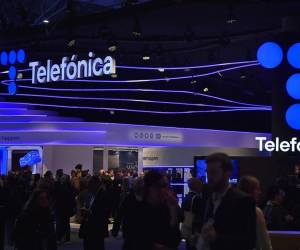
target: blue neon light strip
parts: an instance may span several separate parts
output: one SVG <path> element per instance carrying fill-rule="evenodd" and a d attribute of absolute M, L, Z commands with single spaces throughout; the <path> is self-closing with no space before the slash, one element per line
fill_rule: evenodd
<path fill-rule="evenodd" d="M 0 147 L 0 156 L 2 156 L 2 160 L 0 157 L 0 174 L 3 175 L 7 175 L 7 171 L 8 155 L 7 148 L 5 147 Z"/>
<path fill-rule="evenodd" d="M 163 81 L 179 80 L 190 79 L 199 78 L 221 73 L 236 70 L 238 69 L 252 67 L 260 65 L 259 63 L 251 63 L 253 64 L 249 64 L 232 67 L 224 69 L 222 69 L 206 73 L 200 74 L 190 75 L 186 76 L 174 77 L 158 78 L 150 79 L 127 80 L 94 80 L 84 79 L 66 80 L 63 82 L 77 82 L 98 83 L 140 83 L 149 82 L 153 83 Z M 17 79 L 20 81 L 24 81 L 24 79 Z M 10 80 L 9 80 L 5 82 L 10 82 Z"/>
<path fill-rule="evenodd" d="M 46 95 L 26 94 L 16 94 L 19 96 L 32 97 L 61 99 L 80 100 L 85 100 L 106 101 L 115 101 L 130 102 L 151 103 L 157 104 L 178 105 L 185 106 L 204 107 L 221 108 L 225 108 L 244 109 L 253 108 L 252 106 L 248 107 L 232 106 L 212 105 L 206 104 L 195 104 L 191 103 L 173 102 L 162 101 L 144 100 L 132 99 L 112 98 L 107 98 L 87 97 L 80 97 L 60 96 Z M 0 94 L 0 96 L 9 96 L 9 94 L 3 93 L 5 94 Z M 267 106 L 261 106 L 261 108 L 270 108 Z"/>
<path fill-rule="evenodd" d="M 186 114 L 207 113 L 227 112 L 246 111 L 271 111 L 271 108 L 262 108 L 256 107 L 250 108 L 244 109 L 246 108 L 240 109 L 228 109 L 212 110 L 192 111 L 178 111 L 174 112 L 162 111 L 155 111 L 145 110 L 131 109 L 111 108 L 92 107 L 86 106 L 74 106 L 56 105 L 46 104 L 36 103 L 14 102 L 16 104 L 21 104 L 33 106 L 48 107 L 60 108 L 75 109 L 86 109 L 93 110 L 114 111 L 118 111 L 133 112 L 140 113 L 161 114 L 168 114 L 172 115 L 181 114 Z"/>

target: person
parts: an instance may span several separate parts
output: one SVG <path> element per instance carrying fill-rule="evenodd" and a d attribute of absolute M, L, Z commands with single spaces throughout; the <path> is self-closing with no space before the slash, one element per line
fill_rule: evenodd
<path fill-rule="evenodd" d="M 229 182 L 233 167 L 232 162 L 228 155 L 221 153 L 215 153 L 206 158 L 208 185 L 210 192 L 206 201 L 206 204 L 203 216 L 203 224 L 200 237 L 197 246 L 198 249 L 220 250 L 245 250 L 254 249 L 256 245 L 256 226 L 255 203 L 253 199 L 247 195 L 231 186 Z"/>
<path fill-rule="evenodd" d="M 180 213 L 180 208 L 179 208 L 176 195 L 171 190 L 167 181 L 168 180 L 165 175 L 157 171 L 148 171 L 144 178 L 144 205 L 139 213 L 143 215 L 143 217 L 139 219 L 140 223 L 140 229 L 137 238 L 137 242 L 135 250 L 141 249 L 146 250 L 159 250 L 157 249 L 166 250 L 164 249 L 173 250 L 177 249 L 181 239 L 179 227 Z"/>
<path fill-rule="evenodd" d="M 138 178 L 133 181 L 133 188 L 121 203 L 117 213 L 117 215 L 114 219 L 114 222 L 112 232 L 113 237 L 117 237 L 119 230 L 122 225 L 123 240 L 124 239 L 122 250 L 133 250 L 137 249 L 135 245 L 140 228 L 139 226 L 140 220 L 144 215 L 140 213 L 143 205 L 143 193 L 144 183 L 143 178 Z"/>
<path fill-rule="evenodd" d="M 199 221 L 197 214 L 203 213 L 204 206 L 203 205 L 203 193 L 202 195 L 203 188 L 203 184 L 201 180 L 197 178 L 190 178 L 188 181 L 189 192 L 184 199 L 182 203 L 182 212 L 184 217 L 181 229 L 182 235 L 186 240 L 186 250 L 195 250 L 196 248 L 195 244 L 197 238 L 196 234 L 196 230 L 201 226 L 201 220 Z"/>
<path fill-rule="evenodd" d="M 272 247 L 269 235 L 267 231 L 266 223 L 265 220 L 264 215 L 261 209 L 257 206 L 256 207 L 256 250 L 272 250 Z M 258 179 L 252 176 L 246 176 L 242 177 L 238 185 L 239 189 L 249 195 L 255 200 L 255 201 L 257 205 L 260 199 L 261 193 L 260 183 Z"/>
<path fill-rule="evenodd" d="M 62 169 L 58 169 L 56 173 L 56 178 L 54 194 L 54 205 L 56 220 L 56 226 L 57 240 L 59 243 L 66 242 L 70 242 L 70 219 L 75 213 L 76 205 L 75 196 L 75 192 L 72 187 L 69 176 L 64 174 Z"/>
<path fill-rule="evenodd" d="M 88 195 L 85 206 L 85 209 L 82 209 L 83 216 L 85 218 L 81 225 L 79 233 L 81 238 L 83 238 L 84 250 L 104 250 L 104 240 L 108 235 L 108 220 L 111 208 L 111 201 L 107 191 L 104 188 L 100 180 L 96 175 L 90 178 L 88 185 Z"/>
<path fill-rule="evenodd" d="M 268 196 L 268 200 L 263 210 L 267 225 L 268 230 L 288 230 L 292 228 L 292 223 L 294 219 L 285 209 L 282 205 L 285 197 L 285 193 L 280 187 L 276 186 L 273 186 L 269 188 L 267 198 Z"/>
<path fill-rule="evenodd" d="M 48 196 L 46 192 L 42 190 L 35 190 L 25 206 L 19 217 L 17 218 L 14 231 L 14 237 L 15 245 L 17 250 L 55 250 L 57 249 L 53 217 L 51 213 Z"/>

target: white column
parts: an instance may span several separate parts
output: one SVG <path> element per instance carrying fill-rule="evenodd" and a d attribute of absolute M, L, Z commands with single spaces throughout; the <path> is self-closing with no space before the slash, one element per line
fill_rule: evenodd
<path fill-rule="evenodd" d="M 103 154 L 103 169 L 104 171 L 108 171 L 108 148 L 106 147 L 104 147 Z"/>
<path fill-rule="evenodd" d="M 142 171 L 143 173 L 143 148 L 139 148 L 138 151 L 138 173 L 139 175 Z"/>

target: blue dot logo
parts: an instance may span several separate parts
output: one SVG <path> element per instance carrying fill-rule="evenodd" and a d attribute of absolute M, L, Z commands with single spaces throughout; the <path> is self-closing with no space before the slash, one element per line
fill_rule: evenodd
<path fill-rule="evenodd" d="M 12 80 L 16 79 L 17 73 L 17 69 L 13 66 L 12 65 L 9 69 L 9 73 L 7 74 L 9 74 L 9 78 Z"/>
<path fill-rule="evenodd" d="M 288 61 L 291 66 L 297 69 L 300 69 L 300 43 L 296 43 L 290 47 L 288 51 L 287 56 Z"/>
<path fill-rule="evenodd" d="M 7 65 L 8 61 L 8 57 L 7 52 L 3 51 L 2 53 L 1 51 L 0 57 L 0 61 L 1 65 L 5 65 L 3 66 Z"/>
<path fill-rule="evenodd" d="M 8 93 L 11 95 L 15 95 L 17 91 L 17 86 L 15 82 L 10 82 L 8 86 Z"/>
<path fill-rule="evenodd" d="M 15 65 L 17 63 L 24 63 L 26 60 L 26 52 L 22 49 L 20 49 L 16 52 L 15 50 L 11 50 L 9 53 L 5 51 L 0 52 L 0 64 L 5 66 L 7 65 L 9 66 L 8 73 L 9 80 L 7 85 L 8 89 L 8 93 L 11 95 L 15 95 L 17 92 L 17 88 L 16 81 L 18 73 L 18 71 Z"/>
<path fill-rule="evenodd" d="M 300 100 L 300 74 L 298 73 L 293 75 L 288 79 L 286 86 L 287 91 L 290 96 L 291 97 L 295 99 Z"/>
<path fill-rule="evenodd" d="M 9 63 L 12 65 L 16 63 L 17 56 L 15 51 L 13 49 L 11 52 L 10 50 L 9 57 Z"/>
<path fill-rule="evenodd" d="M 24 63 L 26 59 L 26 54 L 24 50 L 23 49 L 19 49 L 21 50 L 18 50 L 17 55 L 17 59 L 18 63 Z"/>
<path fill-rule="evenodd" d="M 300 104 L 295 104 L 291 106 L 290 106 L 287 111 L 286 114 L 286 120 L 288 125 L 292 128 L 296 130 L 300 130 Z"/>
<path fill-rule="evenodd" d="M 283 59 L 283 52 L 280 46 L 277 44 L 273 42 L 266 42 L 260 46 L 257 52 L 257 59 L 260 64 L 265 68 L 271 69 L 275 68 L 280 65 Z"/>

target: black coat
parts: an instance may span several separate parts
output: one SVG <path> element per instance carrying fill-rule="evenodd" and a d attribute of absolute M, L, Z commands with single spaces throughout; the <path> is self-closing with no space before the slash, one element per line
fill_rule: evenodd
<path fill-rule="evenodd" d="M 14 232 L 14 239 L 17 250 L 57 250 L 56 240 L 53 217 L 49 210 L 44 210 L 38 209 L 36 210 L 30 209 L 23 211 L 16 221 Z"/>
<path fill-rule="evenodd" d="M 217 233 L 217 237 L 215 241 L 211 243 L 210 248 L 212 250 L 245 250 L 254 249 L 256 246 L 256 220 L 255 203 L 253 199 L 240 191 L 233 188 L 230 188 L 224 196 L 220 205 L 216 211 L 214 217 L 214 227 Z"/>

